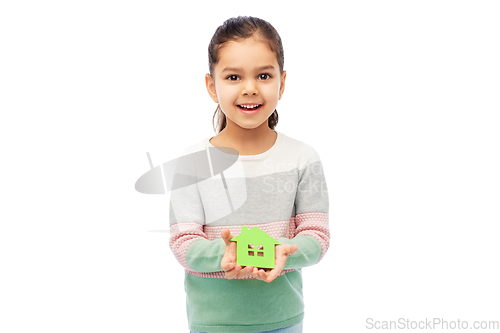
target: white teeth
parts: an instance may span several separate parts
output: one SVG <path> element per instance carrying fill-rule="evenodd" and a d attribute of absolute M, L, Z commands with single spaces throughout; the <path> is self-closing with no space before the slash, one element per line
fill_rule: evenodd
<path fill-rule="evenodd" d="M 240 105 L 241 107 L 246 108 L 254 108 L 260 106 L 258 105 Z"/>

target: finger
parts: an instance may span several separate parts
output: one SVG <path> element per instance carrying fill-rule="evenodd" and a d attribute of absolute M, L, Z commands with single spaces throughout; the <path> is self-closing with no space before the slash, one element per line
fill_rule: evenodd
<path fill-rule="evenodd" d="M 241 278 L 243 278 L 248 277 L 252 275 L 253 267 L 249 265 L 250 266 L 247 266 L 241 270 L 240 271 L 237 275 L 236 277 Z"/>
<path fill-rule="evenodd" d="M 298 245 L 296 244 L 291 244 L 286 248 L 285 255 L 287 256 L 296 252 L 297 252 L 298 248 Z"/>
<path fill-rule="evenodd" d="M 253 273 L 252 273 L 255 278 L 262 281 L 265 281 L 268 275 L 268 274 L 265 270 L 256 268 L 254 268 Z"/>
<path fill-rule="evenodd" d="M 225 273 L 228 273 L 229 276 L 233 277 L 237 275 L 237 273 L 243 268 L 239 265 L 235 265 L 235 267 L 231 269 L 230 269 Z"/>
<path fill-rule="evenodd" d="M 221 268 L 223 271 L 227 271 L 231 269 L 233 267 L 230 267 L 230 262 L 222 261 L 221 264 Z"/>
<path fill-rule="evenodd" d="M 237 244 L 238 243 L 230 241 L 228 245 L 226 245 L 225 256 L 231 256 L 231 259 L 236 259 L 237 248 Z"/>
<path fill-rule="evenodd" d="M 231 238 L 232 238 L 230 234 L 230 230 L 229 229 L 225 229 L 221 232 L 221 236 L 227 246 L 229 243 Z"/>
<path fill-rule="evenodd" d="M 257 275 L 256 277 L 255 275 L 255 279 L 262 281 L 266 281 L 266 277 L 261 276 Z"/>
<path fill-rule="evenodd" d="M 270 270 L 272 271 L 267 275 L 266 282 L 270 283 L 271 282 L 278 276 L 279 272 L 281 272 L 281 270 L 276 269 L 272 269 L 274 270 Z"/>
<path fill-rule="evenodd" d="M 244 278 L 251 276 L 251 271 L 250 271 L 245 267 L 244 267 L 236 274 L 235 278 L 241 279 Z"/>
<path fill-rule="evenodd" d="M 268 275 L 266 279 L 266 282 L 270 283 L 271 282 L 272 282 L 277 275 L 276 271 L 273 269 Z"/>
<path fill-rule="evenodd" d="M 283 245 L 276 246 L 276 252 L 275 257 L 276 255 L 276 260 L 280 259 L 280 261 L 284 261 L 286 262 L 288 256 L 298 251 L 298 246 L 295 244 L 281 244 Z"/>
<path fill-rule="evenodd" d="M 268 282 L 272 282 L 282 271 L 286 262 L 287 256 L 281 255 L 277 257 L 276 260 L 275 268 L 270 271 L 267 277 L 266 281 Z"/>
<path fill-rule="evenodd" d="M 235 268 L 236 260 L 233 259 L 226 256 L 223 260 L 221 264 L 221 268 L 223 271 L 227 271 L 232 269 Z"/>
<path fill-rule="evenodd" d="M 279 246 L 279 249 L 277 246 L 276 253 L 276 257 L 278 257 L 280 255 L 288 256 L 298 251 L 298 246 L 295 244 L 283 244 Z"/>
<path fill-rule="evenodd" d="M 221 267 L 223 270 L 227 270 L 233 268 L 236 263 L 236 242 L 230 242 L 230 243 L 225 249 L 225 253 L 221 262 Z"/>
<path fill-rule="evenodd" d="M 238 273 L 242 268 L 240 265 L 236 265 L 235 268 L 232 269 L 227 271 L 225 274 L 225 275 L 227 279 L 231 279 L 235 278 Z"/>

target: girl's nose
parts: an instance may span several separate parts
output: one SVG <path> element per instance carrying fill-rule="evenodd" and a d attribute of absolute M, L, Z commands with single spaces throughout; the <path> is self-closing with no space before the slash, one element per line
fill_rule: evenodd
<path fill-rule="evenodd" d="M 257 95 L 258 93 L 257 87 L 254 81 L 252 80 L 246 80 L 245 84 L 243 85 L 243 89 L 242 94 L 245 95 Z"/>

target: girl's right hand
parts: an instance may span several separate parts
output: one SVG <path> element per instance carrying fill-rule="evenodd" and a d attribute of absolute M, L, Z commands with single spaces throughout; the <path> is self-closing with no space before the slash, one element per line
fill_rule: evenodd
<path fill-rule="evenodd" d="M 236 264 L 236 253 L 237 243 L 229 240 L 235 236 L 232 236 L 229 229 L 225 229 L 221 232 L 221 236 L 224 241 L 226 245 L 225 253 L 222 259 L 221 264 L 221 268 L 225 273 L 225 277 L 228 279 L 249 277 L 253 276 L 253 272 L 254 268 L 250 265 L 243 268 L 239 265 Z"/>

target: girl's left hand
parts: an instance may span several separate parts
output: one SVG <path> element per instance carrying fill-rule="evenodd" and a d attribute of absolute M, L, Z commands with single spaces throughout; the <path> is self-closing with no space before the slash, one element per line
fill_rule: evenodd
<path fill-rule="evenodd" d="M 252 273 L 254 268 L 251 266 L 242 267 L 242 266 L 236 264 L 237 250 L 237 244 L 233 241 L 229 241 L 235 236 L 232 236 L 229 229 L 224 229 L 221 233 L 221 237 L 224 241 L 226 245 L 225 253 L 221 261 L 221 269 L 225 272 L 225 276 L 227 279 L 240 278 L 252 277 Z"/>
<path fill-rule="evenodd" d="M 279 244 L 281 245 L 276 245 L 275 249 L 275 253 L 276 259 L 275 268 L 270 270 L 259 269 L 254 267 L 252 273 L 256 279 L 268 282 L 269 283 L 273 281 L 282 271 L 285 265 L 287 259 L 289 255 L 294 253 L 298 250 L 298 246 L 295 244 Z"/>

